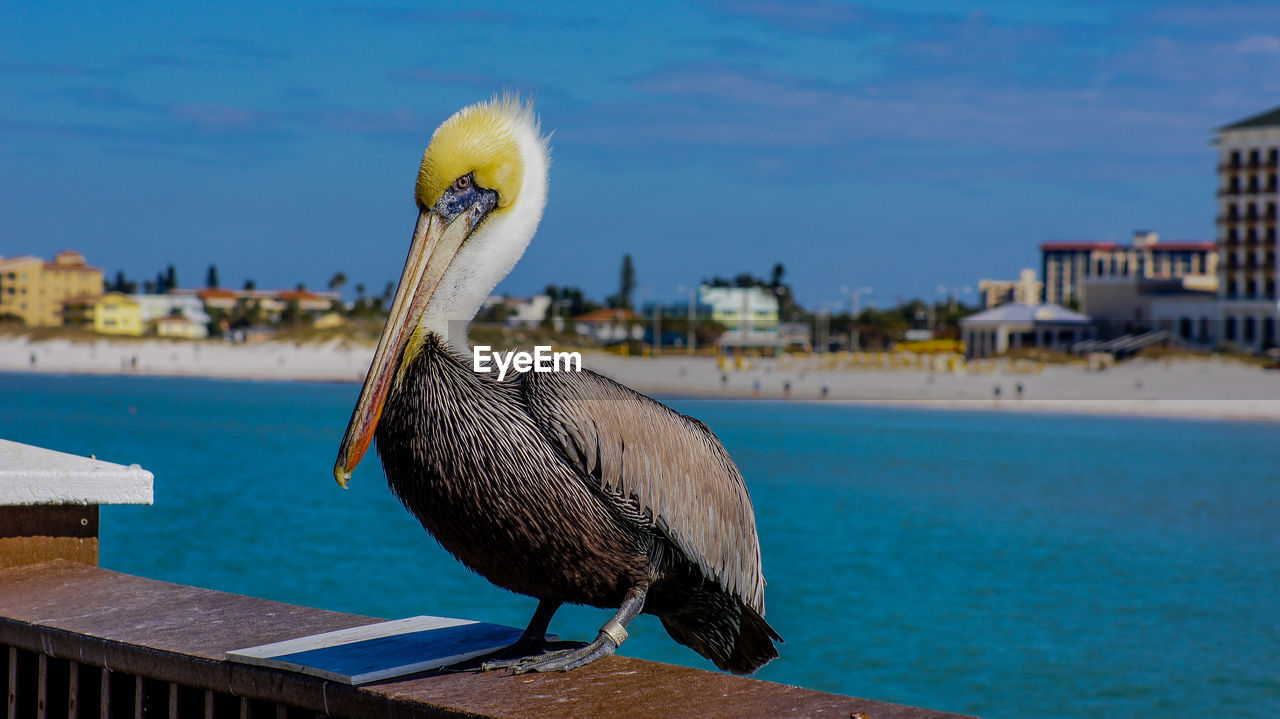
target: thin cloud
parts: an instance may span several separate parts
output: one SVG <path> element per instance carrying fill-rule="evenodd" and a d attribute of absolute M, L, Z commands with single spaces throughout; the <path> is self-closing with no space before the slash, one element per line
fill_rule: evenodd
<path fill-rule="evenodd" d="M 500 86 L 502 82 L 496 76 L 480 73 L 452 72 L 425 67 L 415 67 L 394 71 L 386 75 L 387 79 L 395 82 L 434 85 L 455 85 L 490 88 Z"/>
<path fill-rule="evenodd" d="M 716 57 L 729 60 L 747 60 L 758 61 L 781 56 L 780 51 L 767 45 L 730 36 L 719 36 L 721 37 L 697 38 L 687 44 L 694 46 L 704 47 L 710 50 Z"/>
<path fill-rule="evenodd" d="M 1144 14 L 1145 21 L 1164 27 L 1178 27 L 1202 32 L 1207 29 L 1218 29 L 1225 28 L 1232 32 L 1241 27 L 1273 26 L 1280 23 L 1280 8 L 1270 1 L 1258 3 L 1212 4 L 1194 3 L 1181 6 L 1173 5 L 1160 7 Z"/>
<path fill-rule="evenodd" d="M 1099 26 L 1114 22 L 1115 10 L 1090 3 L 1073 4 L 1012 2 L 1005 6 L 996 5 L 977 12 L 943 3 L 932 7 L 900 4 L 891 9 L 866 7 L 833 0 L 747 0 L 743 2 L 728 0 L 714 0 L 706 5 L 713 13 L 726 18 L 750 21 L 769 30 L 804 34 L 848 36 L 892 27 L 906 34 L 930 34 L 953 24 L 979 22 L 992 25 L 1058 27 Z"/>
<path fill-rule="evenodd" d="M 27 145 L 33 140 L 55 140 L 61 145 L 71 142 L 89 143 L 97 150 L 111 154 L 163 156 L 204 163 L 255 162 L 278 154 L 287 135 L 279 133 L 241 132 L 194 135 L 171 123 L 146 123 L 125 127 L 98 122 L 34 122 L 0 118 L 0 138 L 18 141 L 18 145 Z M 272 142 L 256 142 L 271 137 Z"/>
<path fill-rule="evenodd" d="M 339 134 L 362 136 L 370 139 L 419 140 L 426 138 L 439 120 L 416 111 L 404 108 L 396 108 L 384 110 L 361 110 L 329 107 L 301 113 L 292 113 L 291 118 L 296 122 L 313 130 Z"/>
<path fill-rule="evenodd" d="M 105 109 L 145 112 L 153 111 L 156 106 L 144 102 L 131 93 L 112 86 L 95 85 L 85 86 L 67 87 L 40 93 L 40 96 L 62 99 L 77 107 L 96 110 Z"/>
<path fill-rule="evenodd" d="M 27 75 L 84 78 L 100 78 L 115 77 L 123 74 L 123 68 L 98 68 L 66 63 L 10 63 L 0 62 L 0 73 L 15 75 Z"/>
<path fill-rule="evenodd" d="M 709 4 L 711 10 L 723 16 L 755 21 L 771 28 L 807 33 L 822 34 L 845 33 L 853 26 L 866 25 L 871 18 L 869 13 L 849 4 L 824 0 L 798 0 L 792 3 L 774 0 L 748 0 L 744 2 L 732 2 L 728 0 L 718 0 Z"/>
<path fill-rule="evenodd" d="M 513 13 L 494 10 L 443 10 L 396 7 L 381 5 L 335 5 L 330 8 L 340 14 L 357 16 L 382 25 L 428 24 L 434 25 L 449 24 L 478 24 L 482 25 L 503 24 L 512 25 L 520 22 L 520 16 Z"/>
<path fill-rule="evenodd" d="M 220 57 L 224 59 L 238 59 L 259 62 L 271 62 L 287 59 L 291 54 L 283 50 L 240 38 L 222 35 L 206 35 L 197 39 L 196 43 L 210 49 L 220 51 Z"/>
<path fill-rule="evenodd" d="M 156 69 L 168 69 L 187 68 L 197 66 L 198 62 L 190 58 L 181 56 L 156 53 L 146 53 L 144 54 L 133 54 L 125 56 L 126 63 L 133 69 L 141 69 L 145 70 Z"/>
<path fill-rule="evenodd" d="M 227 105 L 214 103 L 192 103 L 172 106 L 169 112 L 174 119 L 195 129 L 202 132 L 219 134 L 238 133 L 261 133 L 271 130 L 277 123 L 272 115 Z"/>
<path fill-rule="evenodd" d="M 633 88 L 646 99 L 593 108 L 563 130 L 565 137 L 584 144 L 604 146 L 633 158 L 642 154 L 677 162 L 704 162 L 715 152 L 717 161 L 749 170 L 771 168 L 788 177 L 801 176 L 818 168 L 850 178 L 869 175 L 928 181 L 966 179 L 977 165 L 984 176 L 1039 178 L 1051 166 L 1055 173 L 1088 179 L 1126 177 L 1142 166 L 1170 168 L 1198 161 L 1215 118 L 1195 109 L 1167 107 L 1159 96 L 1126 88 L 996 86 L 925 77 L 905 79 L 876 88 L 850 83 L 834 83 L 757 68 L 740 68 L 719 64 L 688 64 L 660 69 L 633 79 Z"/>
<path fill-rule="evenodd" d="M 1243 39 L 1235 45 L 1236 51 L 1241 53 L 1271 55 L 1280 54 L 1280 37 L 1265 35 L 1255 35 Z"/>

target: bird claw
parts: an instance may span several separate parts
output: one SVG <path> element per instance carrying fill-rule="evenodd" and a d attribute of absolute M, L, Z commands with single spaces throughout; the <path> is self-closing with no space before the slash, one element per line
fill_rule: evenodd
<path fill-rule="evenodd" d="M 513 670 L 513 674 L 564 672 L 583 666 L 613 653 L 618 646 L 607 636 L 603 634 L 595 642 L 574 649 L 549 652 L 539 657 L 531 657 L 515 666 Z"/>
<path fill-rule="evenodd" d="M 536 656 L 528 657 L 510 662 L 505 668 L 511 668 L 515 675 L 543 671 L 557 671 L 551 667 L 558 660 L 575 651 L 571 649 L 549 651 Z"/>
<path fill-rule="evenodd" d="M 554 642 L 542 642 L 536 646 L 522 646 L 517 644 L 490 655 L 491 659 L 484 661 L 479 667 L 481 671 L 490 671 L 504 669 L 514 669 L 516 673 L 523 673 L 519 668 L 525 665 L 531 665 L 563 655 L 588 645 L 584 642 L 572 641 L 556 641 Z"/>

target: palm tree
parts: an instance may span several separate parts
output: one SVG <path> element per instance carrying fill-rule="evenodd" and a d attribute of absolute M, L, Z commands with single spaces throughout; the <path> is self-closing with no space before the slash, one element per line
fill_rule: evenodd
<path fill-rule="evenodd" d="M 340 291 L 347 281 L 346 275 L 342 272 L 338 270 L 328 282 L 328 288 L 332 291 Z"/>

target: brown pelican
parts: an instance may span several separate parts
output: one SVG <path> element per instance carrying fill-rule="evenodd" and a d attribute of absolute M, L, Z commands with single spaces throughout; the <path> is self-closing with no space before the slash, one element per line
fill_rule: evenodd
<path fill-rule="evenodd" d="M 526 631 L 500 663 L 518 672 L 569 670 L 610 654 L 628 637 L 626 626 L 642 611 L 658 616 L 670 635 L 725 670 L 748 674 L 777 656 L 775 631 L 764 621 L 764 582 L 752 506 L 740 472 L 706 425 L 592 372 L 526 373 L 504 380 L 471 370 L 464 331 L 487 295 L 512 268 L 534 234 L 546 202 L 549 146 L 529 105 L 508 96 L 464 108 L 436 129 L 422 160 L 415 191 L 419 213 L 406 264 L 378 347 L 339 451 L 334 475 L 343 488 L 374 437 L 391 489 L 444 548 L 493 584 L 540 600 Z M 565 601 L 618 610 L 591 643 L 573 649 L 544 652 L 547 627 L 555 611 Z"/>

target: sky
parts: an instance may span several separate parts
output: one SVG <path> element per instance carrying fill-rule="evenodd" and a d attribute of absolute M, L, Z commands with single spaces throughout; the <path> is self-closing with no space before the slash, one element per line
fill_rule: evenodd
<path fill-rule="evenodd" d="M 358 2 L 0 3 L 0 256 L 43 255 L 74 247 L 108 272 L 144 279 L 173 263 L 181 286 L 199 286 L 214 263 L 224 286 L 323 287 L 338 270 L 373 293 L 398 277 L 416 217 L 412 188 L 422 152 L 434 128 L 455 110 L 509 88 L 532 96 L 554 149 L 549 203 L 538 236 L 498 292 L 527 296 L 550 284 L 578 286 L 597 299 L 617 291 L 622 254 L 634 256 L 639 299 L 673 299 L 705 278 L 749 272 L 763 277 L 780 261 L 801 303 L 812 308 L 849 306 L 845 288 L 873 288 L 861 301 L 887 306 L 898 300 L 975 289 L 980 277 L 1013 278 L 1021 267 L 1039 267 L 1038 243 L 1063 239 L 1128 240 L 1135 229 L 1153 229 L 1167 239 L 1214 239 L 1214 128 L 1280 105 L 1280 6 L 1270 3 L 1136 2 L 870 2 L 747 0 L 697 3 L 382 4 Z"/>

